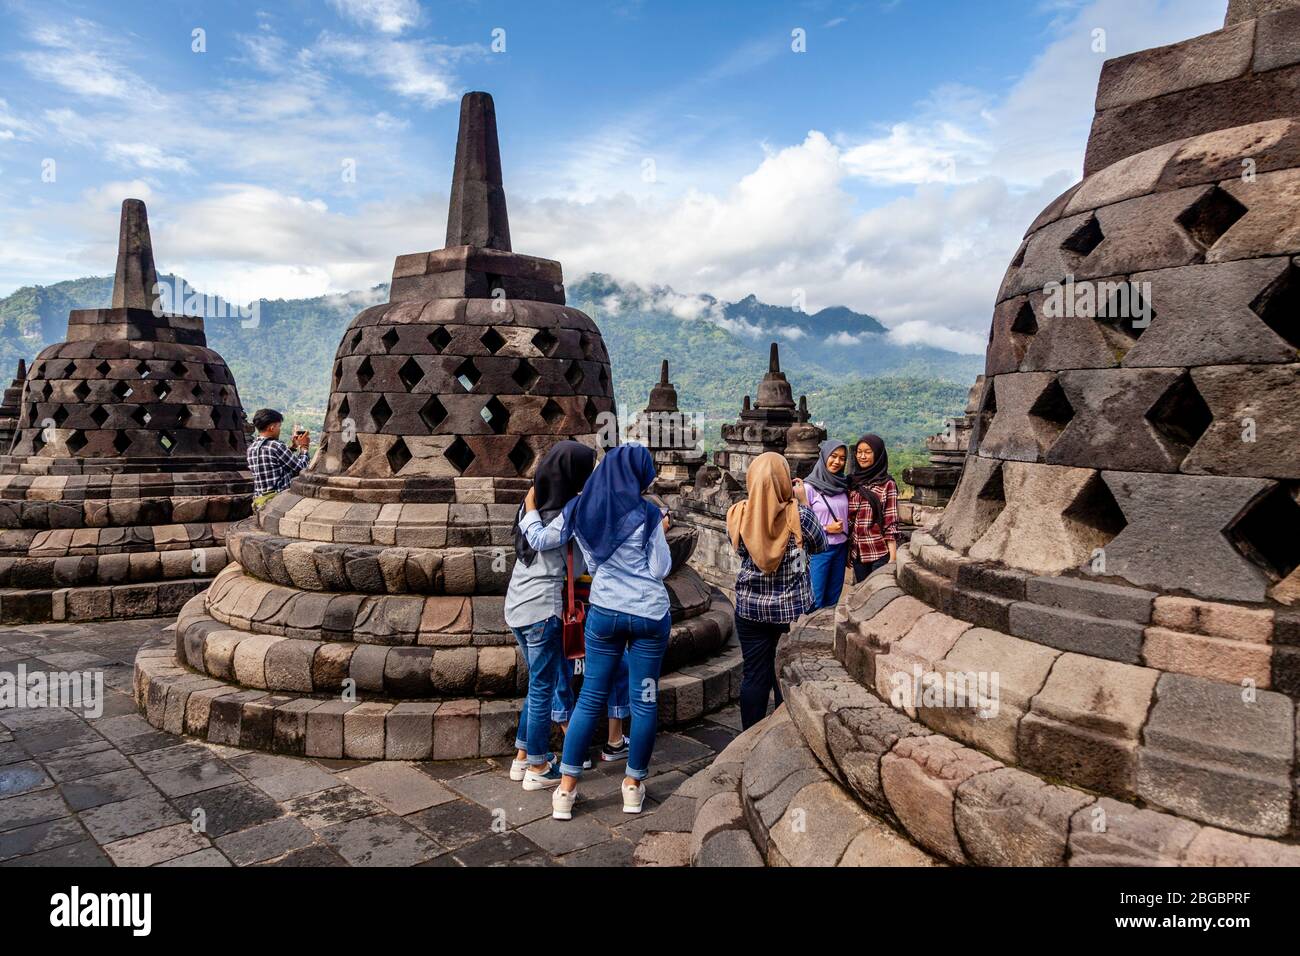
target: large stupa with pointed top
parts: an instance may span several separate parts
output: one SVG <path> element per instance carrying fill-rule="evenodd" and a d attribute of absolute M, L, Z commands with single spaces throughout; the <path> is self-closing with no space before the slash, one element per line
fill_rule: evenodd
<path fill-rule="evenodd" d="M 808 626 L 778 652 L 786 708 L 737 739 L 689 789 L 698 806 L 692 843 L 696 863 L 1054 866 L 1300 865 L 1296 702 L 1300 700 L 1300 287 L 1300 0 L 1233 0 L 1220 31 L 1105 62 L 1081 180 L 1040 213 L 1012 258 L 994 306 L 983 393 L 963 475 L 941 519 L 888 565 L 843 594 L 831 631 Z"/>
<path fill-rule="evenodd" d="M 249 515 L 252 487 L 245 460 L 244 415 L 231 373 L 220 355 L 207 347 L 202 317 L 163 314 L 145 204 L 130 198 L 122 206 L 117 265 L 110 308 L 71 311 L 66 341 L 44 348 L 27 370 L 8 454 L 0 454 L 0 621 L 84 620 L 174 613 L 224 566 L 226 525 Z"/>
<path fill-rule="evenodd" d="M 692 417 L 679 408 L 676 387 L 669 381 L 669 362 L 665 358 L 661 364 L 660 380 L 651 390 L 646 408 L 637 415 L 629 430 L 630 437 L 635 441 L 645 445 L 653 454 L 658 475 L 655 489 L 663 493 L 671 493 L 680 490 L 681 486 L 693 482 L 696 473 L 706 460 L 706 456 L 699 444 L 699 431 Z"/>
<path fill-rule="evenodd" d="M 413 759 L 495 755 L 511 750 L 527 671 L 503 616 L 505 591 L 513 565 L 512 523 L 538 461 L 560 439 L 574 439 L 598 448 L 617 440 L 610 364 L 598 327 L 583 312 L 566 306 L 560 263 L 515 253 L 511 247 L 493 100 L 487 93 L 468 93 L 462 100 L 445 249 L 397 257 L 389 302 L 364 310 L 350 324 L 337 351 L 322 449 L 293 485 L 229 534 L 230 567 L 180 614 L 173 644 L 141 650 L 136 669 L 138 698 L 151 724 L 218 742 L 308 756 Z M 660 719 L 669 724 L 721 706 L 738 691 L 739 655 L 731 646 L 731 606 L 686 566 L 694 536 L 672 535 L 674 571 L 667 580 L 674 620 L 659 693 Z"/>

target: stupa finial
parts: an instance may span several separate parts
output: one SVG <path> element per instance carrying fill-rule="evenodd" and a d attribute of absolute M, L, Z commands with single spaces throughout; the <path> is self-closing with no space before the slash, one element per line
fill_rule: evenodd
<path fill-rule="evenodd" d="M 126 308 L 152 310 L 157 297 L 157 277 L 145 203 L 138 199 L 125 199 L 122 205 L 120 225 L 118 254 L 111 306 L 116 309 Z"/>
<path fill-rule="evenodd" d="M 468 92 L 462 99 L 446 237 L 446 247 L 465 246 L 512 251 L 493 99 L 486 92 Z"/>

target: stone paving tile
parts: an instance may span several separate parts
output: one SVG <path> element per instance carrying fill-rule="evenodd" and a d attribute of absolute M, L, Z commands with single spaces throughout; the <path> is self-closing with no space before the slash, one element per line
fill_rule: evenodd
<path fill-rule="evenodd" d="M 77 744 L 40 754 L 38 759 L 45 764 L 57 761 L 80 757 L 85 757 L 95 754 L 115 749 L 111 742 L 100 738 L 93 741 Z"/>
<path fill-rule="evenodd" d="M 285 801 L 337 787 L 339 782 L 335 776 L 318 767 L 303 761 L 294 769 L 273 776 L 256 778 L 252 780 L 254 784 L 276 800 Z"/>
<path fill-rule="evenodd" d="M 174 745 L 178 739 L 173 735 L 158 731 L 151 732 L 129 737 L 117 742 L 118 749 L 129 755 L 152 751 Z"/>
<path fill-rule="evenodd" d="M 34 762 L 28 761 L 9 765 L 0 769 L 0 798 L 14 796 L 52 786 L 53 782 L 41 767 Z"/>
<path fill-rule="evenodd" d="M 168 797 L 179 797 L 238 782 L 243 782 L 243 778 L 222 761 L 208 758 L 196 763 L 185 765 L 175 769 L 163 771 L 149 775 L 150 781 Z"/>
<path fill-rule="evenodd" d="M 175 798 L 171 802 L 192 822 L 196 820 L 196 811 L 201 811 L 204 821 L 201 831 L 212 839 L 275 819 L 284 813 L 282 807 L 273 799 L 250 783 L 240 782 Z"/>
<path fill-rule="evenodd" d="M 35 853 L 84 840 L 86 836 L 86 830 L 75 817 L 66 817 L 57 820 L 8 831 L 0 835 L 0 862 L 23 855 Z"/>
<path fill-rule="evenodd" d="M 345 860 L 356 866 L 410 866 L 433 858 L 444 852 L 435 842 L 414 827 L 394 815 L 381 815 L 361 818 L 321 829 L 320 838 L 332 846 Z"/>
<path fill-rule="evenodd" d="M 591 816 L 580 812 L 581 802 L 575 805 L 573 817 L 570 821 L 558 821 L 549 816 L 521 828 L 520 832 L 543 850 L 554 855 L 564 855 L 614 838 L 609 829 Z"/>
<path fill-rule="evenodd" d="M 455 800 L 457 796 L 441 784 L 407 763 L 386 761 L 371 764 L 353 770 L 340 772 L 338 776 L 364 792 L 393 813 L 402 816 Z"/>
<path fill-rule="evenodd" d="M 600 867 L 618 867 L 631 866 L 636 844 L 628 840 L 616 837 L 609 840 L 560 857 L 560 862 L 567 866 Z"/>
<path fill-rule="evenodd" d="M 66 817 L 72 815 L 70 810 L 58 792 L 53 788 L 0 799 L 0 833 L 6 831 Z"/>
<path fill-rule="evenodd" d="M 101 774 L 74 781 L 59 784 L 59 789 L 67 803 L 75 812 L 156 792 L 145 775 L 133 767 Z"/>
<path fill-rule="evenodd" d="M 422 830 L 444 847 L 455 851 L 500 832 L 501 823 L 497 822 L 495 831 L 493 823 L 501 819 L 487 808 L 466 800 L 458 800 L 410 815 L 406 820 L 411 824 Z"/>
<path fill-rule="evenodd" d="M 7 867 L 25 867 L 29 866 L 52 867 L 109 867 L 114 864 L 92 840 L 85 840 L 74 844 L 69 844 L 29 855 L 21 856 L 0 865 Z"/>
<path fill-rule="evenodd" d="M 384 812 L 383 807 L 351 786 L 337 786 L 330 789 L 295 798 L 286 803 L 286 810 L 316 832 L 333 825 Z"/>
<path fill-rule="evenodd" d="M 274 859 L 283 855 L 312 845 L 315 838 L 313 832 L 294 817 L 284 816 L 275 820 L 218 838 L 214 843 L 236 865 L 248 865 Z"/>
<path fill-rule="evenodd" d="M 52 752 L 82 744 L 96 743 L 102 739 L 96 731 L 83 721 L 72 723 L 65 723 L 54 725 L 57 729 L 32 733 L 28 732 L 16 731 L 15 735 L 20 743 L 28 752 L 37 757 L 48 755 Z"/>
<path fill-rule="evenodd" d="M 111 843 L 149 831 L 186 821 L 180 812 L 159 795 L 154 793 L 96 807 L 83 811 L 78 817 L 100 845 Z"/>
<path fill-rule="evenodd" d="M 95 722 L 94 727 L 96 731 L 111 741 L 118 742 L 142 734 L 155 732 L 143 717 L 136 713 L 114 717 L 107 717 Z"/>
<path fill-rule="evenodd" d="M 213 847 L 202 850 L 169 860 L 159 864 L 158 867 L 230 867 L 234 864 Z"/>
<path fill-rule="evenodd" d="M 501 811 L 508 826 L 514 828 L 549 815 L 551 811 L 551 790 L 533 791 L 523 791 L 520 783 L 509 780 L 507 772 L 497 771 L 447 780 L 446 785 L 480 806 Z"/>
<path fill-rule="evenodd" d="M 443 761 L 428 761 L 417 764 L 418 769 L 437 780 L 448 780 L 481 772 L 500 772 L 509 767 L 508 757 L 503 764 L 491 758 L 472 758 L 470 759 Z"/>
<path fill-rule="evenodd" d="M 131 762 L 117 750 L 105 749 L 82 755 L 77 755 L 45 760 L 44 765 L 47 772 L 56 782 L 73 781 L 117 770 L 131 769 Z"/>
<path fill-rule="evenodd" d="M 255 751 L 234 756 L 228 759 L 229 766 L 251 781 L 260 778 L 271 777 L 296 770 L 304 765 L 304 761 L 286 756 L 256 752 Z"/>
<path fill-rule="evenodd" d="M 257 864 L 257 866 L 292 867 L 321 867 L 330 866 L 343 867 L 349 864 L 328 846 L 318 844 L 293 851 L 275 860 Z"/>
<path fill-rule="evenodd" d="M 503 833 L 494 833 L 458 849 L 451 854 L 458 863 L 465 866 L 487 866 L 512 861 L 531 853 L 540 853 L 540 848 L 517 831 L 507 831 Z"/>
<path fill-rule="evenodd" d="M 169 770 L 174 770 L 200 762 L 209 756 L 205 748 L 192 743 L 182 743 L 176 745 L 136 754 L 130 758 L 135 765 L 149 776 Z"/>
<path fill-rule="evenodd" d="M 27 760 L 29 756 L 25 750 L 17 743 L 11 741 L 9 742 L 0 743 L 0 766 L 5 766 L 10 764 L 17 763 Z"/>
<path fill-rule="evenodd" d="M 206 848 L 209 844 L 206 838 L 193 832 L 189 823 L 184 823 L 152 831 L 106 845 L 104 849 L 115 864 L 121 866 L 150 866 Z"/>

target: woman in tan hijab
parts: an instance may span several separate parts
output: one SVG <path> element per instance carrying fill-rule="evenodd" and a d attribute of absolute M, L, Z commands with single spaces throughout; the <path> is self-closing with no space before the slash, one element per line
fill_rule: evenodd
<path fill-rule="evenodd" d="M 743 673 L 740 695 L 742 726 L 747 728 L 765 717 L 769 696 L 774 694 L 777 708 L 783 702 L 775 672 L 775 650 L 780 637 L 790 629 L 788 624 L 813 607 L 808 556 L 826 549 L 826 536 L 820 522 L 807 504 L 807 493 L 800 480 L 792 480 L 786 459 L 777 453 L 765 453 L 754 460 L 745 475 L 749 497 L 733 505 L 727 513 L 727 532 L 743 563 L 736 580 L 736 631 L 743 653 Z"/>

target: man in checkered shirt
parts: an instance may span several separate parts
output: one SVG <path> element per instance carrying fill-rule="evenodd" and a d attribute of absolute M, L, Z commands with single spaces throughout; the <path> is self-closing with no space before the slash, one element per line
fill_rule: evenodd
<path fill-rule="evenodd" d="M 279 441 L 283 418 L 282 414 L 272 409 L 260 409 L 253 415 L 253 424 L 259 435 L 248 447 L 247 460 L 254 479 L 254 505 L 259 508 L 281 491 L 287 489 L 290 483 L 308 464 L 309 433 L 302 431 L 292 436 L 293 451 Z"/>

